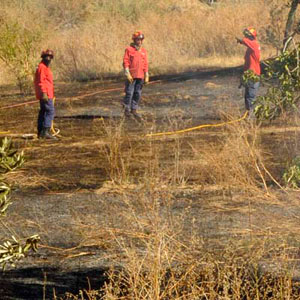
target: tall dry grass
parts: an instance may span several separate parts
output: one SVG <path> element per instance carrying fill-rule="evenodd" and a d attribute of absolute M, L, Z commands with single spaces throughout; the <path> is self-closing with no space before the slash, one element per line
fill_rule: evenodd
<path fill-rule="evenodd" d="M 85 80 L 102 78 L 103 76 L 120 74 L 122 70 L 122 59 L 125 47 L 131 42 L 132 32 L 140 28 L 145 34 L 144 45 L 149 52 L 150 68 L 150 74 L 156 74 L 186 70 L 190 68 L 211 66 L 215 65 L 219 67 L 242 64 L 244 49 L 236 46 L 235 36 L 240 36 L 243 29 L 249 25 L 257 27 L 261 37 L 265 37 L 265 29 L 273 31 L 275 24 L 277 34 L 283 27 L 287 10 L 279 11 L 280 18 L 275 20 L 270 16 L 272 11 L 279 5 L 278 0 L 262 1 L 252 1 L 250 10 L 248 1 L 221 1 L 212 7 L 196 0 L 141 1 L 127 0 L 101 1 L 93 0 L 86 1 L 80 0 L 46 0 L 40 1 L 34 0 L 29 3 L 25 1 L 3 1 L 2 11 L 34 30 L 38 27 L 44 32 L 44 38 L 39 50 L 35 49 L 38 63 L 40 50 L 48 47 L 55 49 L 56 55 L 53 67 L 58 78 L 62 80 Z M 263 43 L 263 56 L 268 56 L 271 48 Z"/>
<path fill-rule="evenodd" d="M 104 241 L 107 254 L 111 257 L 111 266 L 106 283 L 101 289 L 96 291 L 91 290 L 81 291 L 89 299 L 187 299 L 299 299 L 299 287 L 293 280 L 291 255 L 297 255 L 285 239 L 270 235 L 252 235 L 251 214 L 255 213 L 249 205 L 249 230 L 245 230 L 244 234 L 232 234 L 222 238 L 225 228 L 218 228 L 216 224 L 209 224 L 216 227 L 212 235 L 208 235 L 194 209 L 198 206 L 203 205 L 208 214 L 217 214 L 218 206 L 214 206 L 214 194 L 210 195 L 205 188 L 210 187 L 230 191 L 223 199 L 232 205 L 237 197 L 239 203 L 247 203 L 259 197 L 267 203 L 270 199 L 265 195 L 269 192 L 266 182 L 265 166 L 267 162 L 261 141 L 260 128 L 251 122 L 246 121 L 225 126 L 223 131 L 219 131 L 218 144 L 204 145 L 197 135 L 192 134 L 180 140 L 176 137 L 163 138 L 146 140 L 134 135 L 129 136 L 124 127 L 117 128 L 113 134 L 108 134 L 103 140 L 106 150 L 102 149 L 109 180 L 114 181 L 114 185 L 102 189 L 111 193 L 117 186 L 119 198 L 106 203 L 102 209 L 107 212 L 101 223 L 97 224 L 91 219 L 90 225 L 81 226 L 86 223 L 87 215 L 83 216 L 84 222 L 80 222 L 80 215 L 78 226 L 87 244 L 92 243 L 102 245 Z M 196 194 L 186 198 L 177 192 L 183 185 L 196 191 L 200 185 L 204 199 L 199 199 Z M 80 299 L 80 296 L 69 295 L 67 299 Z M 176 128 L 177 124 L 169 123 L 169 130 Z M 205 201 L 212 202 L 212 206 L 205 206 Z M 104 132 L 110 132 L 109 124 Z M 234 117 L 227 115 L 223 118 L 230 119 Z M 126 160 L 129 164 L 119 163 Z M 133 181 L 138 175 L 139 181 Z"/>
<path fill-rule="evenodd" d="M 256 192 L 262 188 L 267 190 L 265 168 L 266 156 L 261 143 L 261 133 L 258 127 L 253 123 L 247 121 L 236 124 L 228 125 L 224 140 L 218 143 L 214 142 L 210 143 L 199 149 L 194 149 L 195 155 L 198 159 L 200 164 L 198 170 L 200 179 L 209 184 L 213 184 L 226 189 L 238 189 Z"/>
<path fill-rule="evenodd" d="M 225 65 L 229 64 L 228 60 L 233 56 L 235 64 L 241 64 L 243 49 L 236 47 L 234 36 L 240 36 L 242 29 L 250 24 L 259 27 L 256 16 L 264 14 L 262 18 L 267 19 L 267 12 L 262 4 L 257 5 L 251 15 L 246 4 L 230 4 L 212 9 L 195 1 L 195 5 L 183 10 L 175 7 L 164 13 L 148 10 L 142 13 L 138 21 L 133 23 L 119 16 L 114 16 L 109 12 L 105 12 L 83 26 L 69 31 L 59 38 L 55 37 L 56 47 L 59 46 L 60 60 L 64 61 L 63 72 L 67 76 L 75 77 L 79 75 L 83 78 L 97 78 L 101 74 L 119 74 L 122 69 L 122 58 L 125 48 L 130 42 L 132 32 L 138 28 L 143 30 L 146 36 L 144 44 L 149 53 L 151 75 L 166 72 L 177 72 L 185 69 L 201 60 L 203 66 L 211 58 L 222 57 Z M 222 26 L 216 26 L 216 20 L 222 19 Z M 240 55 L 240 61 L 236 61 L 237 55 Z M 104 27 L 108 30 L 100 30 Z M 72 69 L 75 75 L 71 74 Z"/>
<path fill-rule="evenodd" d="M 189 155 L 193 155 L 192 148 L 183 141 L 180 137 L 176 136 L 170 140 L 166 139 L 165 141 L 147 138 L 139 133 L 136 135 L 131 133 L 127 126 L 138 126 L 138 124 L 128 124 L 123 120 L 120 122 L 111 121 L 103 124 L 102 130 L 104 131 L 103 144 L 99 150 L 100 157 L 105 160 L 103 163 L 105 167 L 108 181 L 116 187 L 125 187 L 129 185 L 144 186 L 155 186 L 159 187 L 178 186 L 184 186 L 189 180 L 192 171 L 190 167 L 193 161 Z M 179 118 L 172 120 L 168 120 L 164 127 L 166 131 L 177 129 L 183 126 L 185 127 L 190 123 Z"/>
<path fill-rule="evenodd" d="M 225 125 L 223 130 L 213 142 L 198 140 L 188 134 L 156 137 L 152 138 L 139 135 L 131 135 L 126 127 L 126 123 L 120 121 L 117 125 L 113 122 L 107 124 L 103 123 L 105 135 L 100 151 L 100 155 L 105 161 L 104 165 L 107 171 L 107 177 L 114 184 L 121 186 L 132 184 L 143 186 L 150 184 L 162 187 L 176 187 L 194 184 L 204 186 L 209 186 L 213 185 L 217 188 L 222 188 L 234 190 L 242 190 L 250 193 L 260 191 L 269 193 L 267 182 L 272 180 L 266 166 L 269 156 L 262 144 L 260 127 L 256 124 L 247 120 L 241 122 Z M 183 120 L 179 118 L 175 118 L 165 123 L 163 131 L 167 132 L 189 127 L 189 120 Z M 237 119 L 237 116 L 223 114 L 222 118 L 224 122 Z"/>

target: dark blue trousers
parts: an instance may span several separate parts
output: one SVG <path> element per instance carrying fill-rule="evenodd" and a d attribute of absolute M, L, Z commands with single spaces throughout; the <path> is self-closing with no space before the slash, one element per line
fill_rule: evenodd
<path fill-rule="evenodd" d="M 123 103 L 124 105 L 125 110 L 129 111 L 137 109 L 141 98 L 142 93 L 142 89 L 144 80 L 142 79 L 133 79 L 135 80 L 131 83 L 128 81 L 126 81 L 125 86 L 125 95 Z"/>
<path fill-rule="evenodd" d="M 257 95 L 260 84 L 260 82 L 258 82 L 248 81 L 248 82 L 245 88 L 245 104 L 246 110 L 253 110 L 253 103 Z"/>
<path fill-rule="evenodd" d="M 40 133 L 41 132 L 43 128 L 50 128 L 52 124 L 53 118 L 54 120 L 55 111 L 54 106 L 53 99 L 49 99 L 48 101 L 42 100 L 40 100 L 40 110 L 38 116 L 38 133 Z"/>

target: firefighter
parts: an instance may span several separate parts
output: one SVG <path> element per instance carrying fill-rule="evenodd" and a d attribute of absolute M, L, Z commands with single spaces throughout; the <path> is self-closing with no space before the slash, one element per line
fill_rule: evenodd
<path fill-rule="evenodd" d="M 129 47 L 126 48 L 125 53 L 123 58 L 123 62 L 124 72 L 126 77 L 125 88 L 125 96 L 123 101 L 124 111 L 125 117 L 130 118 L 132 115 L 137 121 L 141 121 L 141 118 L 137 112 L 138 106 L 141 98 L 143 83 L 147 84 L 149 82 L 148 65 L 148 60 L 146 48 L 141 47 L 144 39 L 144 34 L 140 31 L 136 31 L 132 36 L 133 43 L 131 43 Z"/>
<path fill-rule="evenodd" d="M 35 74 L 35 78 L 34 82 L 36 97 L 40 102 L 40 108 L 38 116 L 38 122 L 37 126 L 38 134 L 38 138 L 46 139 L 50 139 L 54 140 L 57 139 L 51 132 L 51 128 L 54 117 L 55 112 L 54 105 L 54 91 L 53 76 L 52 72 L 50 68 L 50 64 L 54 56 L 54 52 L 49 49 L 41 52 L 41 57 L 42 59 L 37 68 Z"/>
<path fill-rule="evenodd" d="M 256 30 L 252 27 L 247 27 L 243 32 L 244 38 L 242 39 L 236 38 L 237 42 L 247 47 L 244 59 L 245 60 L 244 65 L 244 76 L 243 84 L 245 87 L 245 105 L 246 109 L 249 113 L 249 119 L 254 117 L 253 109 L 254 111 L 253 103 L 257 95 L 260 83 L 260 76 L 261 72 L 260 63 L 260 46 L 257 40 L 257 34 Z"/>

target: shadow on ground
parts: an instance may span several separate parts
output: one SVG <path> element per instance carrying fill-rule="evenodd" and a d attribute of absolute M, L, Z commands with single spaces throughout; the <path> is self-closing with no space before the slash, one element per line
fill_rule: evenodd
<path fill-rule="evenodd" d="M 54 299 L 54 296 L 62 296 L 67 292 L 77 294 L 80 290 L 99 289 L 104 283 L 106 279 L 104 274 L 106 270 L 98 268 L 96 269 L 84 269 L 76 271 L 74 270 L 70 271 L 51 268 L 19 268 L 21 269 L 7 271 L 0 276 L 0 290 L 1 300 L 8 300 L 29 299 L 33 300 L 44 299 Z"/>

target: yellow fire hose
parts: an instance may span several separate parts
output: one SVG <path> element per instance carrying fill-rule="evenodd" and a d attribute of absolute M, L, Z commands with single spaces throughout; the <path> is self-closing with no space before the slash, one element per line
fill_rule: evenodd
<path fill-rule="evenodd" d="M 234 123 L 239 122 L 243 120 L 247 117 L 248 113 L 248 111 L 246 111 L 244 115 L 241 118 L 234 120 L 226 122 L 224 122 L 216 124 L 205 124 L 194 127 L 184 129 L 180 130 L 167 132 L 151 133 L 146 135 L 146 137 L 152 137 L 157 136 L 168 135 L 179 134 L 192 131 L 197 130 L 204 128 L 211 127 L 220 127 L 225 125 Z"/>
<path fill-rule="evenodd" d="M 204 124 L 197 126 L 184 129 L 175 131 L 164 132 L 152 133 L 146 134 L 145 137 L 154 137 L 158 136 L 169 135 L 180 134 L 192 131 L 210 127 L 218 127 L 239 122 L 243 120 L 247 117 L 248 113 L 248 111 L 246 111 L 242 117 L 231 121 L 214 124 Z M 54 128 L 54 123 L 52 120 L 51 129 L 52 135 L 55 136 L 59 135 L 60 131 L 58 128 Z M 6 134 L 10 132 L 8 131 L 4 131 L 6 132 L 0 132 L 0 134 Z M 27 136 L 23 134 L 20 136 L 25 137 Z M 55 103 L 55 98 L 53 100 Z M 17 136 L 16 134 L 13 136 Z M 28 136 L 30 135 L 31 137 L 30 133 Z"/>
<path fill-rule="evenodd" d="M 146 134 L 145 137 L 152 137 L 166 135 L 171 135 L 184 133 L 209 127 L 220 127 L 225 125 L 234 123 L 239 122 L 246 118 L 248 113 L 248 111 L 246 111 L 244 115 L 240 118 L 235 120 L 220 123 L 216 124 L 205 124 L 194 127 L 184 129 L 175 131 L 164 132 L 152 133 Z M 53 136 L 55 136 L 59 135 L 60 131 L 59 129 L 54 127 L 54 123 L 52 119 L 51 127 L 50 129 Z M 148 83 L 150 84 L 154 83 L 161 82 L 161 80 L 157 80 L 157 81 Z M 3 109 L 8 108 L 16 106 L 15 104 L 14 106 L 9 106 L 1 108 Z M 6 132 L 0 132 L 0 134 L 5 134 L 10 132 L 8 131 L 4 131 Z M 26 134 L 18 134 L 19 137 L 19 135 L 23 136 L 27 136 Z M 55 103 L 55 96 L 53 99 L 53 106 Z M 104 90 L 104 92 L 107 91 L 111 91 L 109 90 Z M 111 89 L 114 90 L 120 90 L 118 89 Z M 37 101 L 32 101 L 32 103 L 34 102 L 35 103 Z M 29 135 L 32 136 L 32 134 L 28 134 L 29 137 Z M 17 136 L 15 133 L 14 136 Z M 24 104 L 23 102 L 22 105 Z"/>
<path fill-rule="evenodd" d="M 57 127 L 55 130 L 54 126 L 54 122 L 53 119 L 51 123 L 51 127 L 50 129 L 53 136 L 55 136 L 59 135 L 60 131 Z M 55 99 L 56 99 L 54 96 L 53 101 L 53 107 L 55 104 Z"/>

